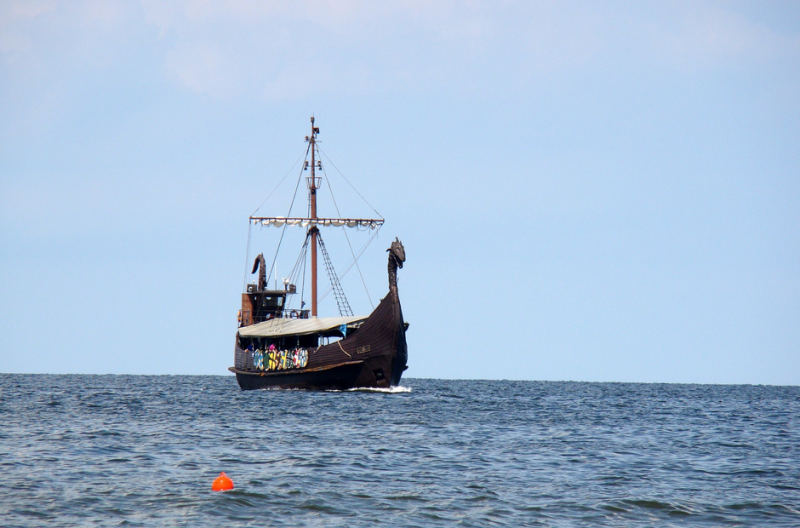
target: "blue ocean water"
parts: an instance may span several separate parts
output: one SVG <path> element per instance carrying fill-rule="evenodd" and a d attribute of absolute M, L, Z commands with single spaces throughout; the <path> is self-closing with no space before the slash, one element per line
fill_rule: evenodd
<path fill-rule="evenodd" d="M 409 526 L 800 526 L 800 387 L 496 381 L 403 380 L 404 387 L 393 392 L 239 391 L 233 377 L 44 375 L 5 375 L 0 375 L 0 525 L 6 527 L 63 526 Z M 223 471 L 235 481 L 234 492 L 211 492 L 211 482 Z"/>

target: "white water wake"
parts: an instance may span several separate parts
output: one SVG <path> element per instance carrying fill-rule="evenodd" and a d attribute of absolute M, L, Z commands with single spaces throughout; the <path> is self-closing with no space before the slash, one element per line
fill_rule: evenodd
<path fill-rule="evenodd" d="M 408 393 L 412 392 L 411 387 L 403 386 L 393 386 L 395 387 L 383 388 L 355 388 L 349 389 L 345 392 L 364 392 L 385 393 L 389 394 L 404 393 Z"/>

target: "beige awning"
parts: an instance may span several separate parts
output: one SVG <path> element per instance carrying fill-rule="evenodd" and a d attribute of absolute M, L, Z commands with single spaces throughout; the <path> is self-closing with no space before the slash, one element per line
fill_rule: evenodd
<path fill-rule="evenodd" d="M 369 316 L 350 316 L 348 317 L 338 317 L 318 318 L 300 319 L 278 318 L 269 320 L 239 329 L 239 335 L 243 337 L 277 337 L 291 335 L 304 335 L 317 333 L 365 320 Z"/>

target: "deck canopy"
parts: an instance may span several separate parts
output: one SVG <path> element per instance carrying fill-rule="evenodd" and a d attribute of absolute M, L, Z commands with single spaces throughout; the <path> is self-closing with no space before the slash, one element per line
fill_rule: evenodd
<path fill-rule="evenodd" d="M 338 328 L 342 325 L 347 325 L 366 320 L 368 316 L 349 316 L 347 317 L 336 317 L 320 318 L 298 319 L 276 318 L 239 329 L 239 335 L 243 337 L 279 337 L 293 335 L 305 335 L 318 333 Z"/>

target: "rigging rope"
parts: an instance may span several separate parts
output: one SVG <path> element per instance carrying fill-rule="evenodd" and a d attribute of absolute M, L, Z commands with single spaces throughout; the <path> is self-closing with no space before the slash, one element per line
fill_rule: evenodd
<path fill-rule="evenodd" d="M 359 259 L 363 254 L 372 241 L 377 237 L 382 226 L 379 226 L 375 231 L 375 232 L 356 255 L 354 260 L 348 263 L 341 275 L 343 279 L 351 269 L 358 258 Z M 322 301 L 333 289 L 329 288 L 320 296 L 319 300 Z"/>
<path fill-rule="evenodd" d="M 366 204 L 383 220 L 384 219 L 382 215 L 367 201 L 349 181 L 339 169 L 335 165 L 330 159 L 322 150 L 318 145 L 317 149 L 324 155 L 326 159 L 339 173 L 343 178 Z"/>
<path fill-rule="evenodd" d="M 331 287 L 322 294 L 320 301 L 333 291 L 339 308 L 340 315 L 352 315 L 352 311 L 328 255 L 320 235 L 319 242 L 331 282 Z M 374 310 L 374 305 L 359 265 L 358 260 L 380 231 L 382 225 L 377 228 L 375 232 L 356 255 L 353 248 L 345 227 L 343 229 L 353 260 L 345 267 L 342 277 L 346 275 L 355 264 L 369 301 Z M 290 274 L 289 280 L 302 277 L 301 298 L 301 310 L 304 304 L 305 279 L 307 263 L 306 258 L 309 239 L 308 234 L 296 263 Z M 300 156 L 272 191 L 250 216 L 255 215 L 261 208 L 275 193 L 299 162 L 303 159 L 307 160 L 312 145 L 310 142 L 304 154 Z M 317 144 L 317 149 L 336 170 L 361 199 L 383 220 L 383 216 L 369 203 L 323 151 Z M 288 224 L 284 224 L 267 278 L 268 284 L 276 267 L 276 261 Z M 248 220 L 248 234 L 243 291 L 247 283 L 247 272 L 250 254 L 252 223 Z M 287 216 L 290 218 L 305 166 L 305 162 L 299 174 Z M 341 216 L 329 179 L 323 165 L 322 169 L 338 215 Z M 298 276 L 301 267 L 299 264 L 302 259 L 302 273 Z M 310 216 L 310 203 L 307 208 Z"/>
<path fill-rule="evenodd" d="M 306 274 L 307 263 L 307 259 L 303 259 L 302 283 L 300 301 L 301 299 L 300 309 L 302 310 L 305 304 L 304 297 L 304 293 Z"/>
<path fill-rule="evenodd" d="M 346 227 L 342 226 L 342 229 L 355 264 L 358 271 L 367 296 L 373 310 L 375 308 L 365 281 L 356 257 L 353 250 Z M 342 216 L 338 208 L 329 178 L 323 166 L 323 173 L 331 195 L 337 214 L 340 218 Z"/>
<path fill-rule="evenodd" d="M 338 278 L 336 274 L 322 238 L 318 232 L 317 234 L 317 240 L 323 256 L 323 258 L 337 305 L 340 316 L 352 316 L 353 314 L 352 310 L 347 300 Z"/>
<path fill-rule="evenodd" d="M 284 224 L 279 241 L 278 245 L 276 249 L 271 267 L 266 281 L 268 284 L 271 277 L 274 269 L 278 253 L 287 228 L 287 224 Z M 303 169 L 302 167 L 299 175 L 296 186 L 288 212 L 286 217 L 290 217 L 296 197 L 300 182 L 302 179 Z M 306 152 L 306 156 L 307 158 L 309 148 Z"/>
<path fill-rule="evenodd" d="M 250 216 L 254 216 L 262 206 L 266 203 L 282 184 L 286 179 L 300 160 L 308 156 L 308 146 L 305 154 L 302 154 L 292 166 L 286 174 L 272 191 L 267 197 L 257 208 Z"/>
<path fill-rule="evenodd" d="M 302 246 L 296 262 L 292 270 L 291 270 L 289 278 L 290 284 L 297 284 L 297 280 L 301 277 L 300 273 L 303 273 L 302 280 L 303 278 L 303 288 L 305 278 L 304 274 L 306 257 L 310 238 L 309 234 L 307 233 L 305 240 Z M 303 300 L 302 298 L 303 294 L 301 289 L 301 304 L 300 308 L 302 311 L 303 304 Z M 288 304 L 293 300 L 290 298 L 289 303 L 287 303 L 287 309 L 289 308 Z"/>
<path fill-rule="evenodd" d="M 246 253 L 245 266 L 244 274 L 242 292 L 246 291 L 248 273 L 247 271 L 249 262 L 251 234 L 252 229 L 252 225 L 248 219 L 248 232 Z"/>
<path fill-rule="evenodd" d="M 309 240 L 309 234 L 307 233 L 299 255 L 297 260 L 294 266 L 291 271 L 289 276 L 290 280 L 295 278 L 300 276 L 297 274 L 302 266 L 307 249 Z"/>

